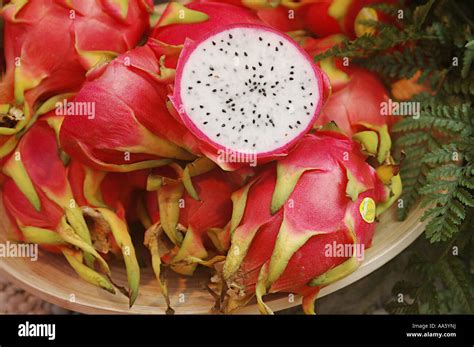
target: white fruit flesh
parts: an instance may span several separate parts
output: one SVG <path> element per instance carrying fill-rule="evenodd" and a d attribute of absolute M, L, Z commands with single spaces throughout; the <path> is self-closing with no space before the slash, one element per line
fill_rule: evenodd
<path fill-rule="evenodd" d="M 311 61 L 289 38 L 273 31 L 252 27 L 235 27 L 215 34 L 198 44 L 188 57 L 182 68 L 180 94 L 182 111 L 196 128 L 221 147 L 239 152 L 269 153 L 283 147 L 304 133 L 314 121 L 321 93 L 318 82 L 318 76 Z"/>

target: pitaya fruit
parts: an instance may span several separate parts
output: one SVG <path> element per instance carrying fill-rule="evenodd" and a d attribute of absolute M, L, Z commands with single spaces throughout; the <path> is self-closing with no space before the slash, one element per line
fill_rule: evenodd
<path fill-rule="evenodd" d="M 393 117 L 381 115 L 381 109 L 383 104 L 388 102 L 389 96 L 384 86 L 375 74 L 359 68 L 352 68 L 349 82 L 340 90 L 332 94 L 321 113 L 319 118 L 316 123 L 316 126 L 322 126 L 329 122 L 334 121 L 341 130 L 350 137 L 355 136 L 357 140 L 361 141 L 366 151 L 377 158 L 378 162 L 382 163 L 390 156 L 391 144 L 391 140 L 389 130 L 394 121 Z"/>
<path fill-rule="evenodd" d="M 234 205 L 231 226 L 231 245 L 223 269 L 223 277 L 228 287 L 226 307 L 229 312 L 247 302 L 256 295 L 261 313 L 271 313 L 271 309 L 261 299 L 266 293 L 291 292 L 302 294 L 304 312 L 314 313 L 314 301 L 320 288 L 354 271 L 360 263 L 359 253 L 345 254 L 329 254 L 328 247 L 370 247 L 375 227 L 376 202 L 386 198 L 386 194 L 372 167 L 366 163 L 358 144 L 337 131 L 322 131 L 312 135 L 306 135 L 289 155 L 267 168 L 248 184 L 233 194 Z"/>
<path fill-rule="evenodd" d="M 290 8 L 294 8 L 298 16 L 301 16 L 303 22 L 306 29 L 319 37 L 323 37 L 335 34 L 345 34 L 351 39 L 365 35 L 372 35 L 375 31 L 373 27 L 364 24 L 364 21 L 371 20 L 376 21 L 380 18 L 378 12 L 372 8 L 368 7 L 371 4 L 382 2 L 381 0 L 309 0 L 305 1 L 284 1 Z M 387 2 L 387 0 L 382 1 Z"/>
<path fill-rule="evenodd" d="M 19 133 L 31 124 L 39 116 L 38 109 L 43 104 L 43 112 L 53 108 L 56 101 L 65 99 L 70 93 L 77 92 L 85 78 L 86 73 L 89 69 L 113 58 L 119 54 L 132 48 L 137 44 L 149 26 L 149 14 L 153 8 L 150 0 L 126 2 L 118 2 L 109 0 L 99 1 L 88 1 L 39 0 L 35 1 L 11 1 L 3 7 L 1 14 L 5 22 L 4 46 L 6 59 L 6 86 L 11 92 L 11 98 L 7 100 L 0 100 L 0 132 L 1 138 L 0 157 L 6 156 L 15 146 Z M 46 46 L 44 38 L 48 38 Z"/>
<path fill-rule="evenodd" d="M 217 167 L 200 175 L 197 171 L 193 171 L 192 184 L 200 199 L 198 200 L 186 191 L 184 170 L 178 164 L 172 164 L 166 167 L 155 169 L 149 178 L 147 187 L 149 191 L 145 198 L 145 216 L 141 217 L 146 230 L 144 242 L 150 251 L 152 258 L 152 266 L 168 307 L 167 313 L 173 313 L 168 295 L 166 283 L 162 275 L 162 267 L 163 263 L 177 273 L 185 275 L 192 275 L 199 264 L 210 267 L 217 262 L 223 262 L 230 243 L 230 234 L 229 223 L 232 213 L 232 205 L 231 194 L 244 184 L 247 175 L 233 172 L 225 172 Z"/>
<path fill-rule="evenodd" d="M 186 41 L 178 63 L 173 95 L 170 99 L 185 125 L 198 138 L 201 152 L 226 170 L 244 165 L 241 160 L 238 164 L 231 159 L 251 157 L 260 164 L 284 155 L 312 126 L 322 106 L 327 86 L 325 76 L 313 63 L 306 53 L 289 37 L 268 27 L 251 24 L 239 24 L 221 28 L 196 41 Z"/>
<path fill-rule="evenodd" d="M 149 183 L 148 190 L 154 190 L 147 193 L 146 198 L 146 207 L 152 226 L 148 228 L 146 239 L 148 245 L 162 233 L 171 244 L 169 252 L 160 255 L 173 270 L 184 275 L 192 275 L 199 263 L 212 263 L 215 255 L 223 255 L 227 251 L 230 240 L 227 226 L 232 214 L 232 207 L 231 194 L 241 186 L 243 181 L 237 174 L 225 172 L 218 168 L 196 176 L 192 178 L 193 184 L 199 196 L 198 201 L 185 190 L 183 182 L 183 169 L 173 163 L 171 166 L 162 169 L 154 170 L 153 179 L 159 179 L 161 183 L 156 191 Z M 224 258 L 219 256 L 216 260 Z"/>
<path fill-rule="evenodd" d="M 111 292 L 114 292 L 109 268 L 101 254 L 106 255 L 109 249 L 103 250 L 103 234 L 109 239 L 111 251 L 122 252 L 128 273 L 130 290 L 127 294 L 130 298 L 130 306 L 137 298 L 140 273 L 133 246 L 124 217 L 124 212 L 117 200 L 111 200 L 116 196 L 108 196 L 110 192 L 119 191 L 123 185 L 121 181 L 113 187 L 106 183 L 105 173 L 92 172 L 81 166 L 64 166 L 57 143 L 57 132 L 62 118 L 48 116 L 37 122 L 20 140 L 17 150 L 7 159 L 2 171 L 9 177 L 4 187 L 3 196 L 6 208 L 13 221 L 18 227 L 20 241 L 33 242 L 44 246 L 48 249 L 62 252 L 80 277 Z M 100 266 L 106 277 L 94 271 L 96 260 Z M 70 247 L 75 247 L 83 252 L 85 264 L 82 263 L 82 255 L 72 251 Z M 105 201 L 115 204 L 107 207 Z"/>
<path fill-rule="evenodd" d="M 110 171 L 130 171 L 165 165 L 170 162 L 169 158 L 192 161 L 199 152 L 196 140 L 183 124 L 168 102 L 169 89 L 174 80 L 176 64 L 182 48 L 173 44 L 181 45 L 188 36 L 196 38 L 207 33 L 210 29 L 223 24 L 244 22 L 249 23 L 258 21 L 254 14 L 242 8 L 219 3 L 191 4 L 188 7 L 172 2 L 167 7 L 151 37 L 147 44 L 122 55 L 108 65 L 93 71 L 75 99 L 77 103 L 94 103 L 96 110 L 96 118 L 88 120 L 83 117 L 67 116 L 61 129 L 61 145 L 72 157 L 94 168 Z"/>

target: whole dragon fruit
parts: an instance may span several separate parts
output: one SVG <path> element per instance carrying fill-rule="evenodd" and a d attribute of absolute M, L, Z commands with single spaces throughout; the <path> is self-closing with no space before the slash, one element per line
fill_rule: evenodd
<path fill-rule="evenodd" d="M 218 257 L 213 260 L 216 255 L 223 255 L 227 251 L 229 243 L 229 237 L 227 225 L 230 220 L 232 212 L 231 194 L 242 185 L 242 177 L 237 174 L 224 172 L 218 168 L 192 177 L 193 184 L 199 197 L 198 201 L 185 190 L 183 180 L 183 169 L 177 165 L 173 164 L 168 167 L 154 170 L 151 181 L 158 179 L 162 182 L 156 190 L 150 186 L 150 179 L 148 189 L 153 191 L 148 192 L 146 196 L 146 207 L 152 226 L 148 228 L 146 238 L 149 248 L 153 240 L 161 242 L 158 237 L 161 233 L 172 244 L 168 252 L 160 255 L 173 270 L 181 274 L 192 275 L 198 264 L 210 264 L 223 257 Z"/>
<path fill-rule="evenodd" d="M 349 136 L 356 136 L 357 139 L 362 141 L 365 150 L 376 157 L 379 163 L 383 163 L 390 154 L 391 144 L 389 129 L 394 120 L 392 116 L 382 115 L 381 111 L 383 104 L 388 102 L 389 96 L 384 86 L 375 74 L 362 69 L 352 68 L 352 72 L 349 76 L 350 80 L 342 89 L 331 95 L 315 125 L 321 126 L 333 120 L 341 130 Z"/>
<path fill-rule="evenodd" d="M 291 292 L 303 295 L 303 307 L 306 313 L 314 313 L 314 301 L 320 288 L 354 271 L 360 263 L 361 250 L 370 246 L 375 227 L 376 203 L 387 198 L 383 184 L 376 176 L 373 168 L 366 163 L 358 144 L 340 133 L 333 131 L 324 131 L 305 136 L 288 156 L 267 168 L 248 184 L 233 194 L 234 207 L 231 225 L 231 245 L 223 269 L 223 276 L 228 288 L 226 307 L 229 312 L 247 302 L 256 295 L 261 313 L 271 313 L 271 309 L 262 301 L 263 294 L 279 292 Z M 336 249 L 352 247 L 353 252 L 340 254 Z"/>
<path fill-rule="evenodd" d="M 152 266 L 164 297 L 168 306 L 168 313 L 172 312 L 166 284 L 162 277 L 162 263 L 170 267 L 173 271 L 185 275 L 192 275 L 199 264 L 210 267 L 215 263 L 223 260 L 230 244 L 229 222 L 232 214 L 232 203 L 231 196 L 234 191 L 243 185 L 246 175 L 242 175 L 232 172 L 225 172 L 218 168 L 213 169 L 204 173 L 193 172 L 192 183 L 199 200 L 187 192 L 185 185 L 184 171 L 178 164 L 172 164 L 166 167 L 155 169 L 148 179 L 148 192 L 145 198 L 146 216 L 143 220 L 146 228 L 144 243 L 148 248 L 152 257 Z"/>
<path fill-rule="evenodd" d="M 93 67 L 110 60 L 119 54 L 132 48 L 137 44 L 149 26 L 149 14 L 153 8 L 151 0 L 124 2 L 118 2 L 110 0 L 92 1 L 36 0 L 38 1 L 11 1 L 4 6 L 1 13 L 4 20 L 4 46 L 6 62 L 5 88 L 9 89 L 10 99 L 0 101 L 0 157 L 6 156 L 15 146 L 19 134 L 33 122 L 40 114 L 52 109 L 57 101 L 61 101 L 72 93 L 77 92 L 85 78 L 86 72 Z M 41 105 L 42 111 L 38 112 Z"/>
<path fill-rule="evenodd" d="M 130 298 L 130 306 L 137 298 L 140 273 L 133 246 L 124 217 L 123 209 L 115 200 L 113 208 L 106 205 L 104 201 L 111 201 L 114 196 L 108 197 L 109 191 L 119 191 L 124 183 L 117 184 L 112 189 L 111 184 L 102 184 L 106 179 L 104 174 L 89 171 L 81 166 L 64 166 L 57 143 L 57 130 L 61 122 L 61 118 L 48 116 L 34 124 L 20 141 L 18 147 L 5 163 L 3 171 L 8 178 L 3 189 L 3 198 L 8 213 L 16 226 L 18 240 L 40 244 L 49 250 L 62 252 L 79 276 L 87 281 L 111 292 L 115 292 L 111 279 L 111 272 L 103 257 L 110 249 L 104 249 L 104 238 L 108 238 L 111 251 L 122 252 L 128 273 L 130 290 L 127 294 Z M 104 275 L 95 271 L 96 261 Z M 94 188 L 93 197 L 87 193 Z M 89 172 L 73 172 L 72 170 L 84 170 Z"/>

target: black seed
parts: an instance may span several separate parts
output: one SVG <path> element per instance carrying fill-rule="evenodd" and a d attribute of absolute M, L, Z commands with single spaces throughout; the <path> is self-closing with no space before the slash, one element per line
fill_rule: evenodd
<path fill-rule="evenodd" d="M 274 69 L 273 65 L 271 68 L 271 71 L 275 70 Z"/>
<path fill-rule="evenodd" d="M 221 127 L 225 127 L 225 126 L 224 122 L 221 126 Z"/>
<path fill-rule="evenodd" d="M 295 79 L 292 77 L 289 78 L 290 82 L 291 81 Z"/>
<path fill-rule="evenodd" d="M 307 106 L 304 106 L 304 109 L 307 109 Z"/>
<path fill-rule="evenodd" d="M 238 52 L 233 53 L 236 55 L 234 56 L 238 56 Z"/>
<path fill-rule="evenodd" d="M 208 68 L 212 71 L 214 71 L 214 68 L 211 66 Z"/>
<path fill-rule="evenodd" d="M 247 52 L 244 52 L 244 56 L 248 57 L 246 56 L 248 56 Z"/>
<path fill-rule="evenodd" d="M 205 107 L 202 105 L 198 106 L 202 109 Z"/>
<path fill-rule="evenodd" d="M 213 89 L 212 91 L 213 93 L 217 92 L 217 89 Z"/>
<path fill-rule="evenodd" d="M 209 83 L 205 85 L 208 87 L 211 85 Z"/>
<path fill-rule="evenodd" d="M 279 83 L 279 81 L 277 81 L 276 80 L 275 85 L 278 85 Z"/>
<path fill-rule="evenodd" d="M 253 65 L 252 68 L 255 72 L 256 68 L 255 65 L 254 67 Z"/>
<path fill-rule="evenodd" d="M 241 129 L 244 129 L 245 125 L 243 123 L 241 126 Z"/>
<path fill-rule="evenodd" d="M 260 79 L 264 77 L 263 75 L 259 75 L 259 77 Z"/>
<path fill-rule="evenodd" d="M 192 90 L 194 88 L 192 87 L 188 87 L 189 90 Z"/>
<path fill-rule="evenodd" d="M 260 62 L 258 62 L 258 64 L 261 68 L 262 67 L 262 63 Z"/>
<path fill-rule="evenodd" d="M 212 41 L 212 43 L 215 47 L 216 43 L 216 42 Z"/>
<path fill-rule="evenodd" d="M 283 42 L 281 41 L 279 41 L 279 43 L 282 47 L 283 46 Z"/>
<path fill-rule="evenodd" d="M 287 101 L 290 103 L 292 103 L 292 101 L 290 100 Z"/>
<path fill-rule="evenodd" d="M 262 37 L 259 37 L 259 41 L 263 41 Z"/>
<path fill-rule="evenodd" d="M 240 111 L 243 112 L 244 110 L 244 108 L 241 108 Z"/>
<path fill-rule="evenodd" d="M 245 69 L 249 69 L 248 65 L 245 65 Z"/>
<path fill-rule="evenodd" d="M 205 125 L 209 123 L 206 121 L 202 123 Z"/>
<path fill-rule="evenodd" d="M 313 106 L 315 105 L 311 102 L 310 105 Z"/>
<path fill-rule="evenodd" d="M 270 47 L 272 45 L 269 43 L 267 43 L 267 46 Z"/>
<path fill-rule="evenodd" d="M 220 137 L 221 134 L 219 133 L 215 136 Z"/>
<path fill-rule="evenodd" d="M 292 69 L 294 69 L 294 66 L 289 67 Z"/>
<path fill-rule="evenodd" d="M 197 84 L 200 84 L 202 82 L 199 80 L 198 79 Z"/>
<path fill-rule="evenodd" d="M 300 125 L 302 123 L 300 121 L 296 121 L 298 122 L 296 123 Z"/>
<path fill-rule="evenodd" d="M 213 76 L 212 72 L 211 74 L 208 74 L 208 77 L 212 77 Z"/>
<path fill-rule="evenodd" d="M 294 71 L 290 71 L 290 75 L 293 75 L 294 73 Z"/>
<path fill-rule="evenodd" d="M 273 96 L 277 96 L 275 95 L 277 94 L 273 93 L 272 92 Z"/>
<path fill-rule="evenodd" d="M 233 37 L 229 32 L 229 38 L 232 39 Z"/>
<path fill-rule="evenodd" d="M 206 115 L 209 116 L 210 114 L 210 112 L 207 112 Z"/>
<path fill-rule="evenodd" d="M 275 51 L 278 51 L 279 50 L 277 46 L 275 47 Z"/>
<path fill-rule="evenodd" d="M 258 114 L 258 119 L 262 118 L 261 117 L 261 114 Z"/>
<path fill-rule="evenodd" d="M 221 112 L 226 113 L 226 110 L 224 109 L 221 110 L 223 111 Z"/>
<path fill-rule="evenodd" d="M 290 129 L 294 129 L 293 128 L 290 124 L 289 127 Z"/>
<path fill-rule="evenodd" d="M 256 122 L 255 118 L 253 121 L 252 119 L 252 123 L 255 124 Z"/>
<path fill-rule="evenodd" d="M 244 142 L 248 143 L 248 140 L 246 139 L 245 138 Z"/>
<path fill-rule="evenodd" d="M 227 44 L 229 47 L 231 45 L 228 41 Z"/>
<path fill-rule="evenodd" d="M 218 49 L 222 52 L 223 50 L 223 48 Z"/>
<path fill-rule="evenodd" d="M 305 90 L 305 87 L 303 86 L 300 87 L 302 88 L 300 89 Z"/>

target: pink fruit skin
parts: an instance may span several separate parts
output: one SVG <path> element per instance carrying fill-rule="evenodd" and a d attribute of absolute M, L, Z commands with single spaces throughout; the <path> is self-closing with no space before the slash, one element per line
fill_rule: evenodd
<path fill-rule="evenodd" d="M 23 165 L 32 183 L 41 204 L 41 209 L 37 211 L 34 207 L 15 183 L 12 178 L 7 178 L 3 188 L 3 197 L 5 206 L 14 223 L 18 222 L 23 225 L 50 229 L 55 230 L 64 214 L 63 208 L 51 200 L 51 195 L 60 199 L 65 197 L 68 191 L 67 170 L 62 163 L 57 155 L 57 149 L 56 138 L 52 129 L 48 126 L 46 122 L 38 121 L 22 139 L 16 151 L 20 154 Z M 41 150 L 41 156 L 37 155 L 39 147 Z"/>
<path fill-rule="evenodd" d="M 151 37 L 163 42 L 174 45 L 182 45 L 187 39 L 194 40 L 199 40 L 204 36 L 220 27 L 240 23 L 252 23 L 256 24 L 261 23 L 257 16 L 247 9 L 225 3 L 211 2 L 195 2 L 185 5 L 189 9 L 205 13 L 209 16 L 208 20 L 204 22 L 188 24 L 174 24 L 161 27 L 157 26 L 152 32 Z"/>
<path fill-rule="evenodd" d="M 301 138 L 302 136 L 310 130 L 317 118 L 321 109 L 324 99 L 324 93 L 327 88 L 327 84 L 323 81 L 325 77 L 321 71 L 312 61 L 308 54 L 290 38 L 284 34 L 268 27 L 259 25 L 249 24 L 237 24 L 221 28 L 200 38 L 200 42 L 222 31 L 237 27 L 260 29 L 273 32 L 279 35 L 295 46 L 311 63 L 315 77 L 318 82 L 318 88 L 320 92 L 320 96 L 312 120 L 305 129 L 302 130 L 300 134 L 287 144 L 270 152 L 257 153 L 257 160 L 259 164 L 266 163 L 286 154 Z M 241 167 L 246 164 L 232 164 L 219 162 L 218 157 L 218 152 L 226 148 L 216 143 L 200 130 L 196 126 L 184 113 L 180 113 L 181 119 L 188 129 L 195 135 L 199 142 L 202 152 L 211 159 L 213 160 L 225 170 L 234 170 Z M 184 66 L 188 58 L 198 46 L 199 42 L 186 41 L 177 66 L 174 93 L 170 98 L 176 110 L 179 110 L 182 104 L 181 93 L 181 82 Z"/>
<path fill-rule="evenodd" d="M 381 116 L 381 103 L 388 101 L 388 94 L 385 88 L 376 75 L 366 70 L 358 68 L 352 68 L 352 72 L 348 84 L 331 96 L 322 111 L 315 125 L 317 126 L 324 125 L 329 122 L 335 121 L 339 128 L 348 135 L 351 136 L 364 129 L 363 123 L 371 124 L 375 126 L 382 126 L 386 124 L 390 126 L 394 123 L 395 117 Z"/>
<path fill-rule="evenodd" d="M 276 186 L 276 171 L 273 165 L 268 167 L 256 177 L 248 193 L 243 216 L 237 228 L 233 230 L 232 242 L 229 255 L 235 245 L 241 245 L 241 240 L 252 241 L 237 271 L 230 276 L 231 282 L 241 286 L 245 295 L 253 296 L 262 267 L 269 264 L 274 251 L 277 238 L 281 232 L 280 228 L 284 220 L 290 230 L 290 237 L 287 241 L 287 247 L 291 248 L 293 238 L 313 230 L 320 233 L 310 237 L 301 247 L 287 251 L 293 253 L 280 276 L 273 283 L 269 283 L 268 293 L 281 292 L 294 292 L 310 296 L 317 294 L 318 288 L 306 286 L 312 279 L 343 263 L 348 257 L 335 257 L 325 256 L 325 246 L 334 242 L 338 244 L 353 244 L 345 218 L 350 217 L 352 221 L 357 243 L 370 247 L 376 224 L 367 222 L 361 217 L 359 206 L 364 198 L 370 198 L 377 202 L 381 201 L 377 191 L 381 183 L 376 176 L 373 169 L 366 163 L 358 145 L 340 133 L 326 131 L 305 136 L 290 154 L 278 163 L 284 171 L 308 168 L 301 176 L 285 203 L 274 215 L 270 214 L 270 207 Z M 345 170 L 350 170 L 356 179 L 365 186 L 365 191 L 359 193 L 356 200 L 352 201 L 346 194 L 348 178 Z M 256 226 L 257 231 L 254 237 L 252 233 Z M 343 160 L 347 153 L 349 160 Z M 294 207 L 286 204 L 291 201 Z M 278 189 L 286 188 L 281 185 Z"/>

